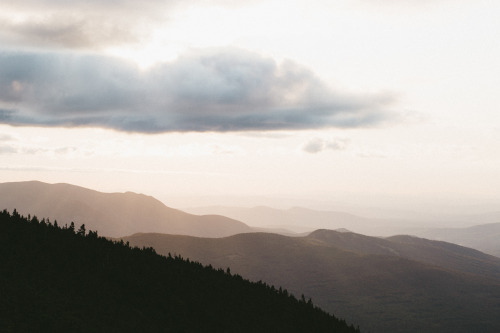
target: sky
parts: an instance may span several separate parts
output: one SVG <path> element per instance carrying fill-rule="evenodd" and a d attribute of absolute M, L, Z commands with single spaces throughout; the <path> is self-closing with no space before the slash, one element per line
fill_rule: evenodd
<path fill-rule="evenodd" d="M 18 0 L 0 3 L 0 182 L 38 180 L 53 183 L 69 183 L 107 192 L 133 191 L 155 196 L 166 204 L 178 208 L 210 204 L 330 207 L 343 203 L 396 208 L 427 209 L 431 206 L 445 209 L 500 210 L 500 34 L 500 2 L 489 0 L 438 0 L 224 1 L 105 0 L 101 1 Z"/>

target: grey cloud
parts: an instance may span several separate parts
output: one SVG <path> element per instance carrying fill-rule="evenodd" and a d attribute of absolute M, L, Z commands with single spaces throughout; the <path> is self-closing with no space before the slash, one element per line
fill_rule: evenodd
<path fill-rule="evenodd" d="M 76 147 L 60 147 L 62 148 L 58 148 L 54 149 L 54 153 L 58 154 L 59 155 L 63 155 L 78 152 L 79 149 Z"/>
<path fill-rule="evenodd" d="M 102 17 L 82 17 L 69 15 L 61 16 L 56 15 L 40 19 L 34 19 L 27 22 L 20 23 L 10 22 L 0 22 L 1 31 L 0 36 L 4 42 L 13 45 L 28 45 L 31 47 L 60 47 L 76 49 L 90 48 L 136 42 L 141 37 L 126 25 L 119 22 L 111 22 Z"/>
<path fill-rule="evenodd" d="M 394 115 L 387 110 L 393 101 L 389 96 L 360 96 L 340 94 L 331 90 L 310 71 L 295 63 L 288 62 L 278 65 L 274 60 L 243 51 L 230 49 L 213 51 L 183 57 L 173 62 L 159 65 L 146 72 L 139 71 L 133 64 L 107 57 L 68 54 L 0 53 L 0 123 L 16 125 L 65 126 L 89 126 L 110 128 L 122 131 L 153 133 L 175 131 L 241 131 L 373 126 L 392 119 Z"/>
<path fill-rule="evenodd" d="M 335 139 L 327 140 L 319 138 L 312 139 L 303 146 L 302 149 L 305 152 L 313 154 L 321 152 L 325 150 L 344 150 L 347 146 L 348 141 L 344 139 Z"/>
<path fill-rule="evenodd" d="M 151 28 L 156 24 L 167 20 L 168 11 L 178 3 L 178 1 L 152 0 L 146 1 L 117 0 L 93 1 L 84 1 L 80 0 L 70 1 L 45 0 L 45 1 L 17 0 L 10 3 L 0 4 L 0 39 L 4 45 L 50 48 L 56 47 L 71 48 L 95 48 L 126 43 L 135 43 L 151 32 Z M 12 19 L 21 14 L 22 20 Z"/>
<path fill-rule="evenodd" d="M 12 141 L 16 140 L 13 136 L 6 134 L 0 134 L 0 141 Z"/>
<path fill-rule="evenodd" d="M 310 153 L 317 153 L 323 150 L 323 141 L 319 139 L 314 139 L 305 144 L 302 149 L 303 149 L 303 151 Z"/>
<path fill-rule="evenodd" d="M 326 149 L 337 150 L 342 150 L 346 148 L 347 142 L 346 140 L 334 140 L 330 141 L 326 141 L 325 143 L 325 147 Z"/>
<path fill-rule="evenodd" d="M 5 145 L 0 145 L 0 154 L 13 154 L 17 153 L 17 149 L 11 146 Z"/>

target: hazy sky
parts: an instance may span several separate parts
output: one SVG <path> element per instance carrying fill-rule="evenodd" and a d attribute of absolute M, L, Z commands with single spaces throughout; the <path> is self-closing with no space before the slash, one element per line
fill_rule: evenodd
<path fill-rule="evenodd" d="M 281 197 L 280 204 L 297 204 L 298 200 L 376 204 L 436 202 L 445 204 L 488 203 L 500 201 L 500 1 L 464 0 L 227 1 L 37 0 L 18 0 L 0 3 L 0 181 L 36 180 L 71 183 L 105 191 L 133 191 L 153 195 L 172 206 L 188 206 L 234 198 L 253 197 L 250 204 Z"/>

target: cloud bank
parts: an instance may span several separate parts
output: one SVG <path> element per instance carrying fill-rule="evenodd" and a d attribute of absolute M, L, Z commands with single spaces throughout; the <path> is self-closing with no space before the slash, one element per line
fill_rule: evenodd
<path fill-rule="evenodd" d="M 373 126 L 391 119 L 392 115 L 388 110 L 392 102 L 391 96 L 361 96 L 341 94 L 331 90 L 309 70 L 293 62 L 285 62 L 278 64 L 273 60 L 243 50 L 225 49 L 197 53 L 178 58 L 175 62 L 158 65 L 147 71 L 141 71 L 133 64 L 110 57 L 62 53 L 24 53 L 6 52 L 0 53 L 0 123 L 15 125 L 61 126 L 73 127 L 84 126 L 109 128 L 121 131 L 152 133 L 179 131 L 241 131 Z"/>

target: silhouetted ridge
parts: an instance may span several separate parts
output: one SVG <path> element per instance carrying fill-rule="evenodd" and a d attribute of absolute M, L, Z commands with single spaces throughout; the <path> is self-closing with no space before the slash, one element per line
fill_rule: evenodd
<path fill-rule="evenodd" d="M 229 270 L 216 269 L 176 256 L 161 257 L 151 248 L 132 248 L 122 241 L 114 242 L 98 236 L 96 232 L 86 231 L 84 225 L 76 229 L 73 223 L 61 227 L 44 219 L 25 217 L 14 211 L 12 215 L 5 210 L 0 215 L 0 332 L 360 332 L 351 326 L 316 307 L 303 297 L 299 300 L 281 288 L 277 289 L 262 282 L 252 283 L 237 275 L 232 275 Z"/>
<path fill-rule="evenodd" d="M 199 238 L 187 236 L 142 233 L 123 238 L 131 244 L 155 248 L 159 254 L 180 253 L 204 264 L 223 268 L 230 267 L 231 271 L 253 281 L 261 280 L 273 285 L 282 286 L 297 295 L 303 294 L 311 298 L 322 308 L 360 326 L 364 330 L 372 332 L 411 333 L 417 332 L 440 333 L 500 332 L 500 259 L 452 244 L 409 237 L 392 237 L 388 239 L 366 236 L 350 232 L 343 233 L 330 230 L 318 230 L 305 237 L 289 237 L 266 233 L 248 233 L 222 238 Z"/>
<path fill-rule="evenodd" d="M 241 222 L 222 216 L 211 215 L 201 216 L 186 213 L 182 211 L 168 207 L 158 200 L 150 196 L 131 192 L 121 193 L 104 193 L 68 184 L 48 184 L 36 181 L 26 182 L 0 183 L 0 201 L 2 205 L 0 209 L 17 210 L 21 214 L 42 216 L 63 221 L 75 221 L 78 225 L 85 224 L 88 228 L 99 231 L 101 235 L 111 237 L 120 237 L 139 232 L 154 232 L 189 235 L 203 237 L 222 237 L 252 231 L 250 227 Z"/>

